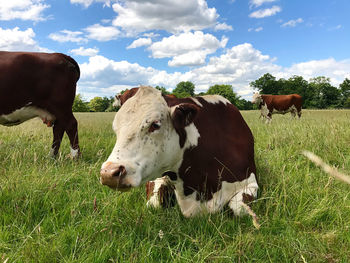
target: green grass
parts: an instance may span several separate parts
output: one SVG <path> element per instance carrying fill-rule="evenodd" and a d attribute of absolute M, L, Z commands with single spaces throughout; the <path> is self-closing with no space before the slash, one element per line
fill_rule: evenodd
<path fill-rule="evenodd" d="M 145 205 L 145 188 L 141 187 L 126 193 L 115 192 L 99 184 L 99 169 L 110 153 L 115 143 L 115 137 L 111 128 L 114 113 L 78 113 L 80 143 L 83 155 L 79 161 L 73 161 L 66 157 L 70 151 L 66 135 L 62 144 L 59 159 L 48 158 L 52 137 L 52 131 L 36 119 L 15 127 L 0 127 L 0 262 L 109 262 L 350 262 L 350 186 L 336 180 L 323 173 L 300 153 L 304 149 L 314 152 L 330 164 L 345 172 L 350 173 L 350 111 L 335 110 L 303 111 L 302 120 L 291 120 L 290 116 L 274 115 L 272 123 L 268 125 L 258 119 L 260 113 L 252 111 L 242 113 L 254 133 L 257 170 L 260 185 L 259 198 L 251 206 L 259 218 L 261 226 L 260 230 L 255 229 L 250 217 L 235 218 L 230 211 L 189 219 L 183 217 L 178 207 L 162 210 L 148 209 Z M 159 232 L 164 232 L 161 239 Z"/>

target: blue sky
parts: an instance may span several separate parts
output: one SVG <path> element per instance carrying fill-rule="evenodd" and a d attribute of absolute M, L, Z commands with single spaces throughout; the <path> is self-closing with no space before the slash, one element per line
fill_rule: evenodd
<path fill-rule="evenodd" d="M 87 100 L 97 96 L 112 96 L 123 89 L 140 85 L 163 86 L 171 91 L 179 81 L 190 81 L 195 84 L 197 92 L 204 91 L 214 84 L 228 84 L 233 86 L 235 92 L 246 99 L 250 99 L 253 91 L 249 83 L 268 72 L 278 78 L 288 78 L 294 75 L 302 75 L 306 80 L 322 75 L 330 78 L 332 83 L 337 86 L 346 78 L 350 78 L 350 0 L 168 0 L 0 0 L 0 50 L 14 50 L 53 52 L 63 52 L 75 58 L 80 65 L 82 74 L 78 84 L 78 92 Z"/>

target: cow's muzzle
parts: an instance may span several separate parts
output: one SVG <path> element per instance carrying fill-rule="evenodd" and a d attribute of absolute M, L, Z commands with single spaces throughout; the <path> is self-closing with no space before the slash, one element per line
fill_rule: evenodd
<path fill-rule="evenodd" d="M 125 177 L 127 173 L 126 169 L 123 165 L 119 165 L 114 163 L 107 163 L 100 171 L 100 180 L 101 184 L 106 185 L 111 188 L 123 191 L 129 190 L 132 186 L 123 183 Z"/>

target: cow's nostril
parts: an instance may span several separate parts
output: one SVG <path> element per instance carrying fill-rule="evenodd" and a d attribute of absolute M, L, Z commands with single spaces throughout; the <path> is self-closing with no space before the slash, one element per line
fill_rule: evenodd
<path fill-rule="evenodd" d="M 126 175 L 126 171 L 125 167 L 121 165 L 122 166 L 117 167 L 119 168 L 115 170 L 112 175 L 113 177 L 117 177 L 124 176 Z"/>

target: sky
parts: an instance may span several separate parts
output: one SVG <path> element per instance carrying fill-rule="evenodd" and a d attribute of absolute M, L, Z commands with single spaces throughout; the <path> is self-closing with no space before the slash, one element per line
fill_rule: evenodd
<path fill-rule="evenodd" d="M 289 78 L 295 75 L 303 76 L 307 80 L 319 76 L 329 77 L 332 84 L 337 87 L 346 78 L 350 78 L 350 0 L 140 0 L 0 0 L 0 50 L 12 51 L 60 52 L 72 56 L 80 64 L 81 74 L 77 90 L 86 101 L 96 96 L 113 96 L 122 90 L 141 85 L 162 86 L 171 91 L 180 81 L 190 81 L 195 84 L 197 93 L 205 91 L 211 86 L 217 84 L 232 85 L 234 91 L 243 98 L 250 100 L 253 92 L 249 84 L 267 72 L 278 78 Z"/>

